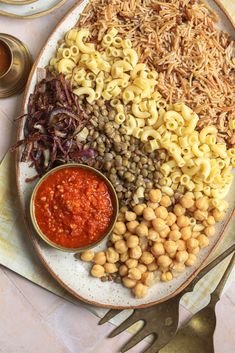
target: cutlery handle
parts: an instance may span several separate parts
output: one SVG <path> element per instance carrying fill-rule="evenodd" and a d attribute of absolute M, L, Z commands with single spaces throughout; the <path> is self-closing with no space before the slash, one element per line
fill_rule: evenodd
<path fill-rule="evenodd" d="M 192 281 L 181 293 L 182 295 L 188 292 L 192 291 L 197 282 L 203 277 L 212 269 L 223 260 L 228 256 L 234 251 L 235 251 L 235 244 L 234 244 L 231 246 L 220 255 L 211 262 L 198 273 Z"/>
<path fill-rule="evenodd" d="M 224 287 L 233 268 L 235 261 L 235 253 L 234 253 L 223 275 L 216 288 L 213 293 L 214 296 L 219 300 L 220 297 Z"/>

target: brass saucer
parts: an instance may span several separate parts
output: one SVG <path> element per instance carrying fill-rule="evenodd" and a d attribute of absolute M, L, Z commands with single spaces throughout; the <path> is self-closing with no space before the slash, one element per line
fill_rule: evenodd
<path fill-rule="evenodd" d="M 10 50 L 12 58 L 12 62 L 10 67 L 8 71 L 4 76 L 0 78 L 0 98 L 5 98 L 22 92 L 26 84 L 30 71 L 32 64 L 32 59 L 29 51 L 27 47 L 20 40 L 13 36 L 5 33 L 0 33 L 0 39 L 7 45 Z"/>

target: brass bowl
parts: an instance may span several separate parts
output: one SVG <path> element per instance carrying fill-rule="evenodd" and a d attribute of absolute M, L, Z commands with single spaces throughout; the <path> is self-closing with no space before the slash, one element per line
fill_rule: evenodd
<path fill-rule="evenodd" d="M 112 184 L 107 177 L 104 176 L 101 172 L 94 168 L 83 164 L 75 163 L 68 163 L 70 164 L 65 164 L 52 169 L 43 176 L 38 182 L 34 188 L 30 201 L 30 216 L 34 227 L 37 233 L 46 243 L 55 248 L 67 252 L 81 252 L 85 250 L 91 249 L 101 243 L 104 239 L 110 235 L 113 229 L 117 219 L 119 209 L 119 205 L 117 195 L 115 190 Z M 84 169 L 92 171 L 96 174 L 100 176 L 106 184 L 110 193 L 111 201 L 114 209 L 112 218 L 108 229 L 104 235 L 97 241 L 89 245 L 77 248 L 69 248 L 61 246 L 53 242 L 43 233 L 38 225 L 35 215 L 34 199 L 37 191 L 42 182 L 50 175 L 59 170 L 65 168 L 79 168 L 77 167 Z"/>
<path fill-rule="evenodd" d="M 9 68 L 0 78 L 0 98 L 5 98 L 21 92 L 26 84 L 28 78 L 32 63 L 31 56 L 27 48 L 20 40 L 13 36 L 4 33 L 0 33 L 0 42 L 8 48 L 11 58 L 11 63 Z"/>

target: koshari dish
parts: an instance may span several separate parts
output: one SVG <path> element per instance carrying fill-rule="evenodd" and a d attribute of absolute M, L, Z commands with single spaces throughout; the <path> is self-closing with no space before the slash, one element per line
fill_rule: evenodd
<path fill-rule="evenodd" d="M 39 186 L 34 199 L 35 218 L 40 229 L 47 238 L 54 243 L 63 247 L 70 248 L 78 248 L 87 246 L 100 240 L 105 234 L 109 228 L 114 210 L 111 199 L 111 195 L 105 182 L 102 178 L 92 171 L 77 167 L 70 168 L 68 167 L 57 170 L 46 178 Z"/>
<path fill-rule="evenodd" d="M 44 78 L 36 84 L 34 92 L 30 95 L 24 133 L 24 140 L 18 142 L 17 146 L 24 144 L 21 162 L 31 162 L 37 173 L 33 179 L 42 175 L 59 163 L 82 163 L 101 171 L 111 182 L 117 194 L 120 206 L 120 212 L 105 248 L 100 251 L 88 249 L 78 255 L 81 260 L 91 263 L 90 274 L 103 282 L 112 280 L 130 289 L 136 298 L 146 297 L 149 288 L 160 280 L 164 282 L 174 280 L 189 267 L 197 264 L 198 256 L 211 242 L 211 237 L 218 236 L 215 226 L 225 218 L 229 205 L 225 198 L 229 192 L 233 179 L 232 169 L 235 165 L 234 73 L 234 41 L 214 26 L 216 16 L 199 0 L 117 0 L 112 3 L 108 0 L 91 0 L 83 12 L 78 24 L 69 30 L 58 44 L 57 50 L 45 70 Z"/>

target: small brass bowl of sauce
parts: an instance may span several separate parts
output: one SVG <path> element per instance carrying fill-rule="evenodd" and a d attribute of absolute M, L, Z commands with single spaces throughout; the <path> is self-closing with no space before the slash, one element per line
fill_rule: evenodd
<path fill-rule="evenodd" d="M 28 78 L 32 63 L 30 54 L 27 48 L 20 40 L 13 36 L 4 33 L 0 33 L 0 98 L 5 98 L 21 92 L 24 88 Z"/>
<path fill-rule="evenodd" d="M 76 163 L 62 165 L 51 170 L 42 177 L 36 185 L 31 196 L 30 205 L 30 214 L 33 225 L 38 235 L 48 244 L 56 249 L 68 252 L 80 252 L 95 247 L 110 235 L 116 222 L 118 214 L 118 199 L 114 188 L 110 181 L 98 170 L 87 165 Z"/>

